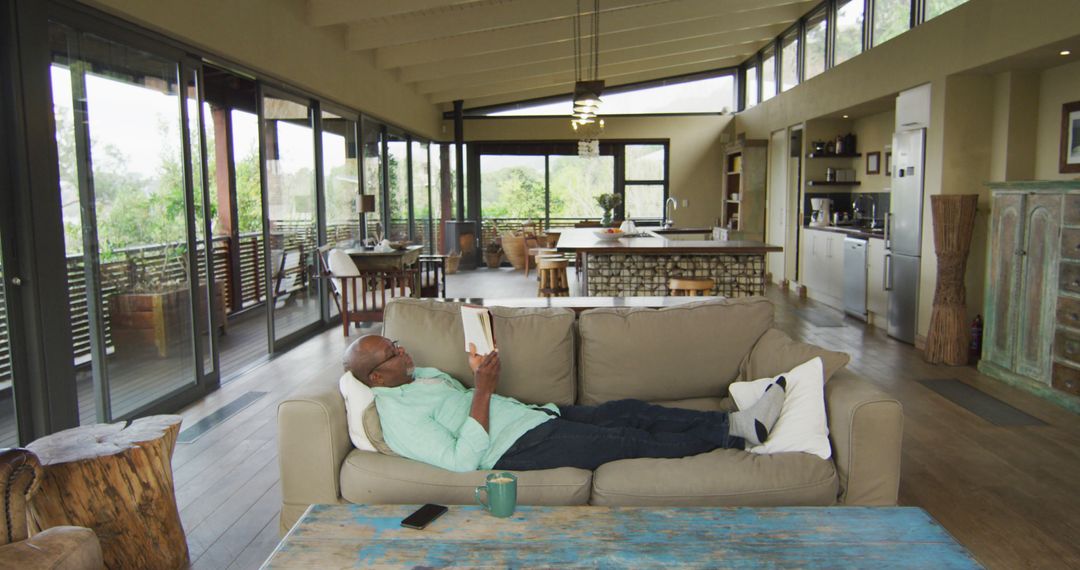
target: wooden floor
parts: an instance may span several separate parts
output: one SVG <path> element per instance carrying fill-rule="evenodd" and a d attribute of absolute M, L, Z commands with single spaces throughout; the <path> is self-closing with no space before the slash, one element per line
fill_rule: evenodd
<path fill-rule="evenodd" d="M 851 368 L 904 404 L 905 426 L 900 504 L 923 507 L 990 569 L 1080 567 L 1080 476 L 1080 417 L 981 375 L 970 367 L 954 368 L 925 364 L 920 352 L 823 305 L 772 289 L 767 294 L 777 304 L 777 325 L 794 336 L 852 355 Z M 275 406 L 293 390 L 313 378 L 341 375 L 339 356 L 348 341 L 336 327 L 240 377 L 183 412 L 187 426 L 247 392 L 255 390 L 270 392 L 192 444 L 178 444 L 174 462 L 178 500 L 194 568 L 257 568 L 278 542 L 277 517 L 280 501 Z M 945 399 L 917 382 L 924 379 L 960 379 L 1048 423 L 1038 427 L 997 427 Z M 505 268 L 496 270 L 481 269 L 448 277 L 448 297 L 518 297 L 535 295 L 536 280 Z"/>

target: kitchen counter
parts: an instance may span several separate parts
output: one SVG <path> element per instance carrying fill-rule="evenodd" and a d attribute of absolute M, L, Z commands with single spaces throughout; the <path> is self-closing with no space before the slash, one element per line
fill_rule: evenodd
<path fill-rule="evenodd" d="M 884 233 L 883 229 L 876 231 L 871 231 L 865 228 L 860 228 L 840 226 L 834 226 L 820 227 L 805 225 L 802 228 L 808 230 L 822 231 L 841 234 L 855 238 L 862 239 L 884 239 Z"/>
<path fill-rule="evenodd" d="M 765 255 L 770 252 L 780 252 L 783 248 L 757 241 L 737 240 L 728 241 L 668 239 L 656 231 L 645 231 L 641 237 L 624 237 L 613 240 L 602 240 L 594 234 L 595 228 L 583 228 L 563 231 L 556 246 L 560 252 L 576 252 L 578 277 L 585 283 L 582 289 L 588 296 L 667 296 L 667 280 L 675 276 L 711 278 L 716 286 L 708 294 L 735 297 L 764 294 L 765 285 Z M 684 229 L 683 233 L 704 233 L 712 229 Z M 660 231 L 678 235 L 669 229 Z"/>
<path fill-rule="evenodd" d="M 727 241 L 707 240 L 674 240 L 666 238 L 655 231 L 648 231 L 649 237 L 624 237 L 614 240 L 602 240 L 593 233 L 596 228 L 564 230 L 556 246 L 559 251 L 570 251 L 618 253 L 719 253 L 742 254 L 760 254 L 783 251 L 782 247 L 767 244 L 763 242 L 740 240 Z M 680 233 L 700 233 L 711 232 L 711 229 L 694 229 L 694 231 L 683 231 Z"/>

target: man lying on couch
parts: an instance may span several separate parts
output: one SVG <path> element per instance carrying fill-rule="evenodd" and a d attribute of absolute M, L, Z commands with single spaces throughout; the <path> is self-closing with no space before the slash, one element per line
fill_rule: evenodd
<path fill-rule="evenodd" d="M 736 448 L 763 443 L 776 423 L 784 403 L 786 383 L 782 376 L 767 388 L 763 397 L 749 409 L 728 413 L 658 407 L 639 400 L 619 400 L 596 406 L 531 406 L 495 393 L 499 381 L 500 365 L 497 351 L 481 357 L 473 351 L 468 358 L 477 388 L 468 389 L 448 375 L 434 368 L 414 368 L 412 358 L 397 343 L 381 336 L 367 334 L 347 347 L 342 363 L 347 371 L 372 389 L 387 444 L 399 455 L 454 471 L 470 471 L 480 469 L 526 470 L 573 467 L 592 470 L 609 461 L 634 458 L 669 458 L 690 456 L 721 448 Z M 348 414 L 363 414 L 363 410 L 349 410 Z"/>

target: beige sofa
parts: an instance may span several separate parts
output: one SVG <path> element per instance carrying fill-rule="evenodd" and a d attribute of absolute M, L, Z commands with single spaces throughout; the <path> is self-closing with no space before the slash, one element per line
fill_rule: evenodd
<path fill-rule="evenodd" d="M 595 309 L 576 315 L 570 310 L 492 308 L 502 363 L 499 393 L 530 403 L 593 404 L 627 397 L 694 409 L 733 409 L 732 399 L 725 397 L 729 383 L 783 373 L 815 355 L 822 355 L 829 378 L 825 388 L 832 457 L 826 460 L 807 453 L 756 455 L 740 450 L 720 450 L 681 459 L 635 459 L 607 463 L 593 472 L 572 467 L 519 473 L 519 503 L 539 505 L 797 506 L 802 505 L 895 505 L 899 484 L 902 413 L 900 403 L 843 368 L 847 356 L 793 341 L 772 327 L 774 307 L 766 298 L 711 301 L 663 309 Z M 344 402 L 335 376 L 298 391 L 278 407 L 282 497 L 281 530 L 285 533 L 311 503 L 472 504 L 473 490 L 489 472 L 454 473 L 401 457 L 355 449 L 349 439 Z M 384 335 L 402 343 L 419 366 L 435 366 L 471 386 L 457 303 L 400 298 L 387 305 Z"/>

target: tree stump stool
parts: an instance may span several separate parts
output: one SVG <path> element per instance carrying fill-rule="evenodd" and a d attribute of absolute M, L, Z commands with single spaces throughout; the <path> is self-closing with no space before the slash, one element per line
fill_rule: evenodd
<path fill-rule="evenodd" d="M 100 540 L 105 564 L 109 568 L 175 569 L 187 567 L 189 561 L 188 547 L 176 504 L 171 461 L 182 417 L 174 415 L 159 415 L 134 420 L 126 428 L 123 423 L 89 425 L 62 431 L 40 439 L 27 446 L 39 457 L 45 473 L 40 490 L 30 503 L 30 512 L 36 527 L 42 529 L 63 525 L 83 526 L 93 529 Z"/>

